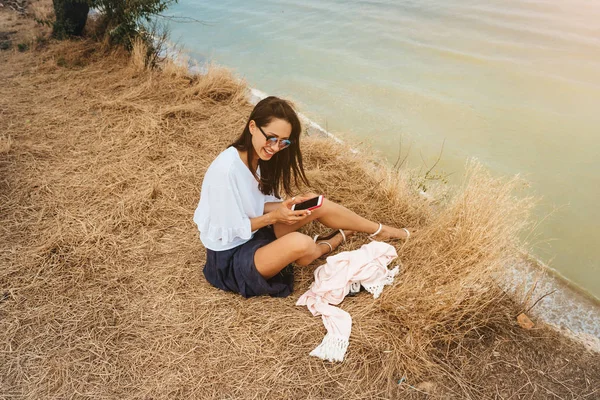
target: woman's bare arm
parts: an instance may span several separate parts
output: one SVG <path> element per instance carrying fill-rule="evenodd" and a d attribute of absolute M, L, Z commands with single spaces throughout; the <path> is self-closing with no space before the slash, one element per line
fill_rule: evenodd
<path fill-rule="evenodd" d="M 264 210 L 263 214 L 267 214 L 277 209 L 281 204 L 281 202 L 268 202 L 264 204 Z"/>

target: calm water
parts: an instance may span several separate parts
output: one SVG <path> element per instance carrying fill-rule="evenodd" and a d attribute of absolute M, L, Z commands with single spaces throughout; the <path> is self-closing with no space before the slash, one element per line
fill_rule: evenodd
<path fill-rule="evenodd" d="M 536 211 L 538 219 L 553 213 L 536 230 L 534 254 L 565 276 L 600 299 L 600 173 L 596 163 L 600 155 L 600 0 L 480 1 L 461 0 L 377 1 L 292 0 L 284 1 L 218 1 L 183 0 L 170 8 L 170 14 L 195 18 L 205 23 L 172 23 L 172 38 L 179 41 L 192 56 L 231 67 L 251 85 L 268 93 L 293 99 L 305 113 L 333 133 L 340 132 L 372 144 L 393 162 L 402 141 L 403 155 L 411 144 L 409 163 L 413 167 L 433 164 L 445 140 L 442 159 L 437 170 L 460 178 L 466 159 L 474 156 L 499 175 L 524 174 L 532 184 L 533 192 L 544 199 Z"/>

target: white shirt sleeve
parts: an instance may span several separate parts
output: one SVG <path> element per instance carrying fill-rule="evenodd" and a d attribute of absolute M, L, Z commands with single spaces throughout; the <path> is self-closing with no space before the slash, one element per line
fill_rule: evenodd
<path fill-rule="evenodd" d="M 282 200 L 272 195 L 266 195 L 265 198 L 265 203 L 270 202 L 282 202 Z"/>
<path fill-rule="evenodd" d="M 248 240 L 252 237 L 250 218 L 245 214 L 241 195 L 232 174 L 228 171 L 226 179 L 218 180 L 210 180 L 203 185 L 198 212 L 194 219 L 196 220 L 200 232 L 212 241 L 220 241 L 221 245 L 226 245 L 231 242 L 237 237 Z"/>

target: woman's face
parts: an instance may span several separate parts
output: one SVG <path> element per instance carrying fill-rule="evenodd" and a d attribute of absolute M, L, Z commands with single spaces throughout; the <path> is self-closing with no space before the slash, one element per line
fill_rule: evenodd
<path fill-rule="evenodd" d="M 290 139 L 292 128 L 291 124 L 285 120 L 274 118 L 270 123 L 263 127 L 261 127 L 263 132 L 259 129 L 254 120 L 251 120 L 249 126 L 252 137 L 253 146 L 256 156 L 262 160 L 267 161 L 271 159 L 273 155 L 279 151 L 289 151 L 289 149 L 282 149 L 281 140 Z M 276 137 L 280 140 L 274 144 L 267 140 L 267 137 Z"/>

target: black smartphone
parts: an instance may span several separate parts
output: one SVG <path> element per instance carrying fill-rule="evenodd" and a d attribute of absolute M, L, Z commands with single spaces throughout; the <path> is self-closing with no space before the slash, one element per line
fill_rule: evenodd
<path fill-rule="evenodd" d="M 292 205 L 291 209 L 295 211 L 300 210 L 313 210 L 321 206 L 323 202 L 323 195 L 321 195 L 316 197 L 297 204 Z"/>

